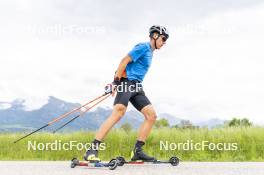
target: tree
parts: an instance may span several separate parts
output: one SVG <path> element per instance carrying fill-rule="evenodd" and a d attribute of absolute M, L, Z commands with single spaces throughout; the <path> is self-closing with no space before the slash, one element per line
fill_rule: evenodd
<path fill-rule="evenodd" d="M 241 119 L 233 118 L 232 120 L 227 123 L 229 127 L 248 127 L 252 126 L 252 123 L 246 118 Z"/>
<path fill-rule="evenodd" d="M 243 118 L 241 121 L 241 126 L 248 127 L 252 126 L 252 122 L 250 122 L 247 118 Z"/>
<path fill-rule="evenodd" d="M 157 120 L 154 125 L 154 127 L 159 128 L 165 127 L 169 127 L 169 123 L 168 120 L 167 120 L 163 118 L 158 120 Z"/>
<path fill-rule="evenodd" d="M 182 129 L 189 128 L 193 128 L 193 124 L 189 121 L 191 120 L 181 120 L 180 124 L 180 128 L 184 128 Z"/>
<path fill-rule="evenodd" d="M 228 122 L 228 126 L 231 127 L 239 126 L 240 124 L 240 120 L 236 118 L 233 118 L 232 120 Z"/>
<path fill-rule="evenodd" d="M 123 124 L 119 127 L 125 131 L 125 132 L 129 133 L 132 129 L 132 127 L 130 123 L 125 123 Z"/>
<path fill-rule="evenodd" d="M 190 120 L 180 120 L 182 121 L 178 124 L 174 126 L 174 128 L 187 129 L 196 129 L 200 127 L 198 126 L 196 126 L 192 124 Z"/>

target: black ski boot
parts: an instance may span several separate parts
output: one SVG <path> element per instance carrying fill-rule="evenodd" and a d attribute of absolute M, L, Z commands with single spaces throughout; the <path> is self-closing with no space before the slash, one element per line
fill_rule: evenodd
<path fill-rule="evenodd" d="M 156 159 L 153 157 L 149 156 L 142 151 L 144 150 L 140 147 L 135 147 L 133 151 L 131 153 L 131 161 L 135 161 L 140 160 L 146 162 L 154 162 Z"/>
<path fill-rule="evenodd" d="M 84 160 L 91 162 L 100 162 L 100 159 L 98 157 L 98 152 L 99 146 L 101 142 L 101 141 L 95 139 L 91 144 L 90 148 L 87 150 L 83 158 L 84 158 Z"/>
<path fill-rule="evenodd" d="M 94 150 L 90 148 L 89 148 L 86 152 L 83 158 L 84 158 L 84 160 L 91 162 L 100 162 L 100 159 L 98 157 L 98 150 Z"/>

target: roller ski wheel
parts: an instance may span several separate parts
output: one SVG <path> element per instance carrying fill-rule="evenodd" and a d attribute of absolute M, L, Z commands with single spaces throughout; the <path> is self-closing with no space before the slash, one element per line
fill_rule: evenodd
<path fill-rule="evenodd" d="M 111 162 L 107 163 L 109 164 L 108 168 L 111 170 L 113 170 L 117 168 L 118 164 L 119 161 L 117 159 L 113 159 L 109 161 Z"/>
<path fill-rule="evenodd" d="M 77 158 L 73 158 L 71 161 L 71 168 L 75 168 L 79 163 L 79 160 Z"/>
<path fill-rule="evenodd" d="M 180 159 L 176 157 L 172 157 L 169 159 L 169 163 L 170 162 L 172 166 L 177 166 L 178 165 L 180 160 L 178 160 Z"/>
<path fill-rule="evenodd" d="M 118 161 L 118 166 L 123 166 L 126 162 L 125 158 L 121 156 L 120 156 L 116 158 Z"/>

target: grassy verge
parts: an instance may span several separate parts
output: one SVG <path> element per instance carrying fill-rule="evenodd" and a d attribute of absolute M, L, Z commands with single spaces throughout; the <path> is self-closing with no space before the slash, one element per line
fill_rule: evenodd
<path fill-rule="evenodd" d="M 153 130 L 144 147 L 146 152 L 160 159 L 166 159 L 171 156 L 175 155 L 186 161 L 264 161 L 264 128 L 256 127 L 249 127 L 247 128 L 222 128 L 209 130 L 207 129 L 186 129 L 166 128 Z M 69 133 L 62 133 L 54 134 L 42 132 L 32 136 L 15 144 L 12 142 L 24 134 L 18 133 L 4 133 L 0 134 L 0 160 L 69 160 L 73 157 L 77 157 L 81 159 L 85 151 L 85 150 L 79 150 L 75 147 L 71 150 L 51 150 L 51 146 L 48 150 L 28 150 L 28 145 L 29 141 L 39 143 L 53 143 L 56 141 L 61 144 L 76 141 L 75 143 L 86 143 L 93 140 L 94 132 L 81 132 Z M 117 129 L 110 132 L 104 142 L 107 145 L 105 150 L 100 151 L 100 158 L 103 160 L 108 160 L 121 155 L 128 158 L 135 142 L 137 134 L 134 130 L 128 133 L 121 129 Z M 204 141 L 208 141 L 208 143 L 226 143 L 226 149 L 231 148 L 227 144 L 236 143 L 238 148 L 235 150 L 211 150 L 207 147 L 203 150 L 186 150 L 182 147 L 175 148 L 175 144 L 188 142 L 195 143 L 200 143 Z M 161 140 L 164 144 L 168 143 L 169 150 L 160 149 Z"/>

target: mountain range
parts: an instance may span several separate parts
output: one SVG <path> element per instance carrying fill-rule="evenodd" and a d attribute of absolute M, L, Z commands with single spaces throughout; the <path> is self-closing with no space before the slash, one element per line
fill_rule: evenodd
<path fill-rule="evenodd" d="M 17 132 L 30 130 L 38 128 L 42 126 L 56 117 L 61 115 L 75 108 L 80 106 L 80 104 L 67 102 L 52 96 L 50 96 L 47 104 L 38 109 L 30 111 L 25 110 L 23 103 L 26 101 L 22 99 L 18 99 L 11 102 L 0 102 L 0 132 Z M 82 117 L 80 117 L 62 129 L 62 131 L 90 130 L 96 130 L 101 124 L 111 113 L 112 109 L 110 108 L 105 108 L 97 107 L 96 110 L 85 113 Z M 119 127 L 125 123 L 129 123 L 134 129 L 138 128 L 145 118 L 138 111 L 133 110 L 127 112 L 117 124 L 115 127 Z M 159 118 L 163 118 L 167 119 L 170 125 L 175 125 L 180 123 L 182 119 L 166 113 L 159 114 Z M 206 126 L 210 128 L 224 123 L 224 121 L 219 119 L 213 119 L 206 121 L 197 125 L 204 127 Z M 52 131 L 72 118 L 77 116 L 73 114 L 68 118 L 64 119 L 47 128 L 46 131 Z"/>

